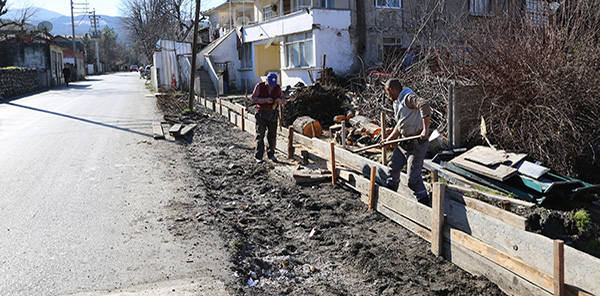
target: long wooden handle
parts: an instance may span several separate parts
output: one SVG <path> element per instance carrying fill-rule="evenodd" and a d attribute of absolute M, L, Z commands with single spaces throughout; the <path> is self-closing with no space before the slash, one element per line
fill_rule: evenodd
<path fill-rule="evenodd" d="M 420 137 L 420 135 L 414 135 L 416 136 L 412 136 L 398 139 L 387 142 L 386 141 L 386 145 L 388 144 L 392 144 L 400 142 L 412 140 L 421 138 Z M 351 152 L 355 153 L 367 150 L 373 148 L 379 147 L 381 145 L 377 144 L 373 144 L 359 149 L 354 150 Z"/>

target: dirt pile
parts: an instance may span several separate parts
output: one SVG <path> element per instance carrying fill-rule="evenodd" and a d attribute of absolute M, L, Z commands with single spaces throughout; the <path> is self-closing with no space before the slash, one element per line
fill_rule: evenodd
<path fill-rule="evenodd" d="M 224 236 L 234 265 L 229 289 L 233 295 L 503 295 L 497 287 L 484 278 L 474 277 L 445 260 L 434 256 L 429 251 L 430 245 L 417 236 L 395 224 L 380 214 L 370 211 L 355 192 L 328 184 L 301 187 L 275 172 L 275 166 L 282 165 L 269 162 L 258 164 L 254 162 L 252 136 L 236 129 L 219 117 L 201 108 L 197 121 L 199 126 L 189 146 L 189 162 L 197 176 L 197 184 L 189 184 L 195 194 L 189 203 L 182 205 L 178 233 L 194 232 L 200 223 L 210 225 Z"/>
<path fill-rule="evenodd" d="M 318 83 L 311 86 L 298 88 L 290 96 L 288 101 L 283 105 L 282 120 L 284 126 L 290 126 L 296 118 L 302 116 L 309 116 L 319 121 L 322 126 L 329 126 L 333 123 L 333 119 L 335 115 L 345 114 L 347 110 L 351 108 L 351 100 L 345 95 L 345 91 L 341 88 L 332 86 L 322 86 Z"/>

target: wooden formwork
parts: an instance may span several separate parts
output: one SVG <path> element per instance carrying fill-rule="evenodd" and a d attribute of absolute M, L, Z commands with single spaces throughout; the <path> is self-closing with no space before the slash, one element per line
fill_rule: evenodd
<path fill-rule="evenodd" d="M 355 154 L 317 138 L 309 138 L 282 127 L 278 132 L 277 149 L 302 160 L 301 149 L 290 149 L 288 141 L 293 138 L 291 145 L 299 145 L 310 151 L 309 158 L 325 160 L 328 167 L 333 167 L 333 179 L 337 184 L 346 186 L 362 194 L 364 202 L 377 211 L 431 243 L 433 253 L 438 254 L 470 273 L 484 276 L 496 284 L 506 293 L 512 295 L 600 295 L 600 259 L 594 257 L 541 235 L 525 231 L 525 218 L 464 195 L 448 186 L 437 183 L 433 184 L 433 204 L 431 208 L 416 201 L 407 186 L 401 186 L 396 193 L 370 180 L 380 183 L 386 178 L 386 167 L 376 162 Z M 255 121 L 253 116 L 248 116 L 244 106 L 221 100 L 217 102 L 200 98 L 200 104 L 223 115 L 232 123 L 250 133 L 255 135 Z M 401 183 L 406 185 L 406 177 L 403 173 Z"/>

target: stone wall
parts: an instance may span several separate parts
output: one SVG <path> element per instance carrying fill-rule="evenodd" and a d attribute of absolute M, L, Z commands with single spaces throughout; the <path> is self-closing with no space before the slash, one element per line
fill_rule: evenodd
<path fill-rule="evenodd" d="M 11 67 L 9 68 L 0 68 L 0 97 L 4 98 L 8 98 L 19 95 L 28 93 L 40 89 L 39 76 L 37 69 L 23 68 Z"/>

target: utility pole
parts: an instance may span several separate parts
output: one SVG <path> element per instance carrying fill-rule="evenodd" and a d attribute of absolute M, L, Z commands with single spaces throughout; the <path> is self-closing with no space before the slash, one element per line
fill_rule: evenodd
<path fill-rule="evenodd" d="M 197 45 L 197 38 L 198 30 L 199 16 L 201 0 L 196 0 L 196 6 L 195 13 L 193 38 L 192 49 L 191 73 L 190 88 L 188 106 L 190 110 L 194 110 L 194 91 L 196 72 Z"/>
<path fill-rule="evenodd" d="M 72 33 L 73 52 L 74 66 L 73 73 L 74 71 L 76 81 L 78 78 L 78 69 L 76 44 L 75 33 L 74 12 L 74 6 L 77 5 L 81 5 L 84 7 L 79 9 L 85 9 L 85 13 L 87 13 L 87 0 L 83 3 L 74 3 L 73 0 L 70 0 L 71 8 Z"/>
<path fill-rule="evenodd" d="M 99 34 L 97 29 L 98 25 L 98 19 L 102 16 L 96 16 L 95 9 L 95 7 L 92 13 L 92 16 L 88 16 L 91 18 L 91 23 L 93 28 L 93 32 L 92 35 L 94 39 L 95 43 L 95 51 L 96 71 L 100 71 L 99 52 L 98 44 Z"/>

